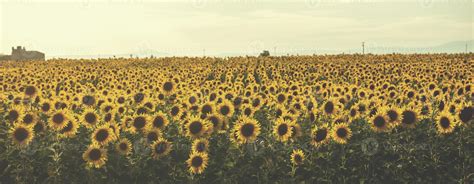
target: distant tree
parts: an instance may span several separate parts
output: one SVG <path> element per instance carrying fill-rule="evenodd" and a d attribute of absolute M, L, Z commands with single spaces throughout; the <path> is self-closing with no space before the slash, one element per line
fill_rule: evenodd
<path fill-rule="evenodd" d="M 262 54 L 261 52 L 259 56 L 262 57 L 266 57 L 270 56 L 270 54 L 268 50 L 263 50 Z"/>

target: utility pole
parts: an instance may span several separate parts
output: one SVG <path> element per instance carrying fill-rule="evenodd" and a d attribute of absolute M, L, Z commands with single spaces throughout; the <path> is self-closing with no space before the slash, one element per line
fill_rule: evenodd
<path fill-rule="evenodd" d="M 365 42 L 362 42 L 362 53 L 364 56 L 365 52 Z"/>
<path fill-rule="evenodd" d="M 465 44 L 465 52 L 468 53 L 468 44 Z"/>
<path fill-rule="evenodd" d="M 274 50 L 273 55 L 277 55 L 276 52 L 276 47 L 274 47 Z"/>
<path fill-rule="evenodd" d="M 206 50 L 204 48 L 203 50 L 203 57 L 205 57 L 205 54 Z"/>

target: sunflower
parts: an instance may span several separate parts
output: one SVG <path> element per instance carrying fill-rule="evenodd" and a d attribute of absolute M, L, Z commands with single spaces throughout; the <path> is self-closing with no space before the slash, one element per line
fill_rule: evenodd
<path fill-rule="evenodd" d="M 211 123 L 212 123 L 213 127 L 213 129 L 217 131 L 221 131 L 226 129 L 224 122 L 221 117 L 222 116 L 220 116 L 216 114 L 212 114 L 212 115 L 207 116 L 207 120 Z"/>
<path fill-rule="evenodd" d="M 130 141 L 131 140 L 125 139 L 127 138 L 122 138 L 116 145 L 116 150 L 120 153 L 118 154 L 125 155 L 129 155 L 131 153 L 132 149 L 132 145 Z"/>
<path fill-rule="evenodd" d="M 274 126 L 273 127 L 273 133 L 275 137 L 278 141 L 285 142 L 291 137 L 293 131 L 293 127 L 294 122 L 287 120 L 282 119 L 284 118 L 280 118 L 278 119 L 277 119 Z"/>
<path fill-rule="evenodd" d="M 192 148 L 192 152 L 199 152 L 197 153 L 207 152 L 209 148 L 209 141 L 205 139 L 197 139 L 193 141 Z"/>
<path fill-rule="evenodd" d="M 342 144 L 346 144 L 348 140 L 352 136 L 352 132 L 351 130 L 346 123 L 341 123 L 334 125 L 331 130 L 332 130 L 331 135 L 333 139 L 336 143 Z"/>
<path fill-rule="evenodd" d="M 466 124 L 473 120 L 474 114 L 474 105 L 473 107 L 472 103 L 467 103 L 461 106 L 456 114 L 456 119 L 457 117 L 458 121 L 464 123 L 462 124 Z"/>
<path fill-rule="evenodd" d="M 232 116 L 234 112 L 234 108 L 232 103 L 230 101 L 226 100 L 225 100 L 217 106 L 217 110 L 220 115 L 224 117 L 230 117 Z"/>
<path fill-rule="evenodd" d="M 153 143 L 153 142 L 158 140 L 162 135 L 161 131 L 159 130 L 161 129 L 153 128 L 155 129 L 151 129 L 147 130 L 145 136 L 148 142 Z"/>
<path fill-rule="evenodd" d="M 95 106 L 97 104 L 97 100 L 95 96 L 91 95 L 83 95 L 81 98 L 81 103 L 86 106 L 91 107 Z"/>
<path fill-rule="evenodd" d="M 322 104 L 321 108 L 321 112 L 323 112 L 325 114 L 330 116 L 333 115 L 338 112 L 339 104 L 336 100 L 332 99 L 328 99 L 327 101 Z"/>
<path fill-rule="evenodd" d="M 373 131 L 374 130 L 376 132 L 384 132 L 388 130 L 389 126 L 389 119 L 387 115 L 386 116 L 384 112 L 378 111 L 380 112 L 378 112 L 370 118 L 370 125 Z"/>
<path fill-rule="evenodd" d="M 171 117 L 175 120 L 178 120 L 181 116 L 183 112 L 182 113 L 182 109 L 180 105 L 175 105 L 172 107 L 171 108 L 169 113 Z"/>
<path fill-rule="evenodd" d="M 207 116 L 207 115 L 215 113 L 214 112 L 215 108 L 213 104 L 209 102 L 207 102 L 200 106 L 200 112 L 202 116 L 203 114 L 204 118 Z"/>
<path fill-rule="evenodd" d="M 401 111 L 401 125 L 407 127 L 411 128 L 415 127 L 415 125 L 419 120 L 420 113 L 419 110 L 420 109 L 414 108 L 411 106 L 405 106 Z"/>
<path fill-rule="evenodd" d="M 142 115 L 144 114 L 139 115 L 137 114 L 133 116 L 131 123 L 130 131 L 133 133 L 142 132 L 145 130 L 148 125 L 150 117 L 147 115 Z"/>
<path fill-rule="evenodd" d="M 70 120 L 66 123 L 68 124 L 59 131 L 60 132 L 62 137 L 70 138 L 75 136 L 77 132 L 79 127 L 77 122 L 72 120 Z"/>
<path fill-rule="evenodd" d="M 107 150 L 105 149 L 100 148 L 99 145 L 91 144 L 88 148 L 83 154 L 82 156 L 84 161 L 86 161 L 88 166 L 91 167 L 99 168 L 103 166 L 106 163 L 107 159 Z"/>
<path fill-rule="evenodd" d="M 40 103 L 40 108 L 41 112 L 46 113 L 44 114 L 48 114 L 52 108 L 52 105 L 50 101 L 49 100 L 45 100 Z"/>
<path fill-rule="evenodd" d="M 60 131 L 61 130 L 65 127 L 66 127 L 69 120 L 71 120 L 71 119 L 68 113 L 64 110 L 59 110 L 53 113 L 52 114 L 49 120 L 49 126 L 54 130 Z"/>
<path fill-rule="evenodd" d="M 6 115 L 5 119 L 9 121 L 11 123 L 15 122 L 20 119 L 23 115 L 24 114 L 24 110 L 23 106 L 15 105 L 12 106 L 11 105 L 6 114 Z"/>
<path fill-rule="evenodd" d="M 188 160 L 186 161 L 188 165 L 189 169 L 190 172 L 194 174 L 201 174 L 206 168 L 208 164 L 208 154 L 206 153 L 192 152 L 194 153 L 191 153 Z"/>
<path fill-rule="evenodd" d="M 33 98 L 38 94 L 38 90 L 35 86 L 29 85 L 31 86 L 26 86 L 24 89 L 24 94 L 26 97 Z"/>
<path fill-rule="evenodd" d="M 148 124 L 149 127 L 147 128 L 152 129 L 158 128 L 156 129 L 164 130 L 164 129 L 169 123 L 169 121 L 167 117 L 167 115 L 160 111 L 156 113 L 152 116 L 152 120 L 151 123 Z"/>
<path fill-rule="evenodd" d="M 296 149 L 295 151 L 294 149 L 291 155 L 291 161 L 293 165 L 302 165 L 305 159 L 305 155 L 303 151 L 299 149 Z"/>
<path fill-rule="evenodd" d="M 242 116 L 237 120 L 237 122 L 235 126 L 234 124 L 234 128 L 237 133 L 238 138 L 238 142 L 241 144 L 246 143 L 250 143 L 255 141 L 257 137 L 260 133 L 260 125 L 257 120 L 248 117 Z"/>
<path fill-rule="evenodd" d="M 91 139 L 94 144 L 98 144 L 99 145 L 104 146 L 111 142 L 112 141 L 116 140 L 117 138 L 114 132 L 109 126 L 110 125 L 107 124 L 100 126 L 95 129 L 91 136 Z"/>
<path fill-rule="evenodd" d="M 318 127 L 317 125 L 312 131 L 311 142 L 311 144 L 315 147 L 319 147 L 325 144 L 329 141 L 329 130 L 327 124 L 325 124 Z"/>
<path fill-rule="evenodd" d="M 455 119 L 452 114 L 447 111 L 442 111 L 444 112 L 440 112 L 436 118 L 436 123 L 437 129 L 439 133 L 444 134 L 451 133 L 454 129 L 457 123 L 455 120 Z"/>
<path fill-rule="evenodd" d="M 32 112 L 26 112 L 28 113 L 23 114 L 21 118 L 21 123 L 22 123 L 29 126 L 32 125 L 36 124 L 36 123 L 38 119 L 38 118 L 36 114 Z"/>
<path fill-rule="evenodd" d="M 251 105 L 247 104 L 243 105 L 241 108 L 241 112 L 242 110 L 241 114 L 248 117 L 253 117 L 255 109 L 254 111 L 254 109 Z"/>
<path fill-rule="evenodd" d="M 96 111 L 91 108 L 86 108 L 80 116 L 80 119 L 83 125 L 88 128 L 92 128 L 94 127 L 98 124 L 99 120 L 99 116 L 96 112 Z"/>
<path fill-rule="evenodd" d="M 167 155 L 171 152 L 172 146 L 171 142 L 168 141 L 162 138 L 159 138 L 157 141 L 153 142 L 151 146 L 152 150 L 152 156 L 154 159 L 158 159 Z"/>
<path fill-rule="evenodd" d="M 15 123 L 15 125 L 11 128 L 9 132 L 14 143 L 20 146 L 25 146 L 29 144 L 32 140 L 34 138 L 34 134 L 33 127 L 24 125 L 19 123 Z"/>
<path fill-rule="evenodd" d="M 186 135 L 192 138 L 198 138 L 203 136 L 208 130 L 212 125 L 209 121 L 205 120 L 203 120 L 195 116 L 191 116 L 187 124 L 186 125 Z"/>
<path fill-rule="evenodd" d="M 172 94 L 175 90 L 176 88 L 176 84 L 171 80 L 169 81 L 167 81 L 163 83 L 162 88 L 161 88 L 164 93 L 170 95 L 168 94 Z"/>

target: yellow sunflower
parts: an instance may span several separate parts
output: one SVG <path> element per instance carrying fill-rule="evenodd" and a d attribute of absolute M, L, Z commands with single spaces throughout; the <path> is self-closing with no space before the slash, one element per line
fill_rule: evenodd
<path fill-rule="evenodd" d="M 25 146 L 29 144 L 32 141 L 34 137 L 34 133 L 33 128 L 32 126 L 27 126 L 19 123 L 15 123 L 15 125 L 11 128 L 9 132 L 12 139 L 15 144 L 21 146 Z"/>
<path fill-rule="evenodd" d="M 94 144 L 98 144 L 99 145 L 104 146 L 111 142 L 116 140 L 117 138 L 114 132 L 109 126 L 110 125 L 106 124 L 101 126 L 100 126 L 95 129 L 91 136 L 91 139 Z"/>
<path fill-rule="evenodd" d="M 70 119 L 71 120 L 72 120 L 69 114 L 66 110 L 57 110 L 56 112 L 52 113 L 51 118 L 50 116 L 48 125 L 54 130 L 60 131 L 61 130 L 66 126 Z"/>
<path fill-rule="evenodd" d="M 237 121 L 236 125 L 234 125 L 234 128 L 237 133 L 238 141 L 238 143 L 242 144 L 245 143 L 250 143 L 255 141 L 257 137 L 260 133 L 260 125 L 257 120 L 243 116 L 241 116 Z"/>
<path fill-rule="evenodd" d="M 346 123 L 339 123 L 341 124 L 337 124 L 332 127 L 331 135 L 333 139 L 336 143 L 342 144 L 346 144 L 352 135 L 352 131 L 351 130 Z"/>
<path fill-rule="evenodd" d="M 385 114 L 385 113 L 380 111 L 371 117 L 369 122 L 372 129 L 373 130 L 376 132 L 384 132 L 388 130 L 390 126 L 389 125 L 389 119 Z"/>
<path fill-rule="evenodd" d="M 131 140 L 125 139 L 127 138 L 122 138 L 116 145 L 116 150 L 120 153 L 118 154 L 125 155 L 129 155 L 131 153 L 132 149 L 132 145 L 130 141 Z"/>
<path fill-rule="evenodd" d="M 208 164 L 208 154 L 203 152 L 199 153 L 200 152 L 194 152 L 192 153 L 191 153 L 188 160 L 186 161 L 188 165 L 189 169 L 190 172 L 194 174 L 201 174 L 206 168 Z"/>
<path fill-rule="evenodd" d="M 451 113 L 448 112 L 450 111 L 442 111 L 444 112 L 440 112 L 436 118 L 436 124 L 438 132 L 442 134 L 452 133 L 457 123 L 455 120 L 455 119 Z"/>
<path fill-rule="evenodd" d="M 291 161 L 293 165 L 302 165 L 305 159 L 305 155 L 303 151 L 299 149 L 296 149 L 295 151 L 294 149 L 291 155 Z"/>
<path fill-rule="evenodd" d="M 317 126 L 312 130 L 311 144 L 315 147 L 319 147 L 325 144 L 329 141 L 330 133 L 327 124 L 323 124 L 325 125 Z"/>
<path fill-rule="evenodd" d="M 288 140 L 291 136 L 292 135 L 294 122 L 287 120 L 282 119 L 284 118 L 280 118 L 278 119 L 277 119 L 273 128 L 273 133 L 275 137 L 278 141 L 284 142 L 288 141 Z"/>
<path fill-rule="evenodd" d="M 193 141 L 192 148 L 192 152 L 199 152 L 197 153 L 207 152 L 209 148 L 209 141 L 205 139 L 197 139 Z"/>
<path fill-rule="evenodd" d="M 102 148 L 98 145 L 93 144 L 88 147 L 88 148 L 83 154 L 82 156 L 85 162 L 86 161 L 87 162 L 87 166 L 90 167 L 101 168 L 106 162 L 108 158 L 107 155 L 107 150 Z"/>
<path fill-rule="evenodd" d="M 171 142 L 168 141 L 162 138 L 159 138 L 157 141 L 153 142 L 152 146 L 151 144 L 152 152 L 152 156 L 154 159 L 158 159 L 167 155 L 171 152 L 172 146 Z"/>

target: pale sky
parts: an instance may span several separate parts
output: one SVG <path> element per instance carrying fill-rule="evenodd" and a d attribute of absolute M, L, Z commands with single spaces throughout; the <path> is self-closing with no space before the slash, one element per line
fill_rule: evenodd
<path fill-rule="evenodd" d="M 464 42 L 468 41 L 470 51 L 474 35 L 473 8 L 473 0 L 282 0 L 175 0 L 171 1 L 157 0 L 67 0 L 63 1 L 41 0 L 0 0 L 0 53 L 10 54 L 12 46 L 20 45 L 26 46 L 27 50 L 38 50 L 46 53 L 47 58 L 56 57 L 92 57 L 116 55 L 195 55 L 254 55 L 265 49 L 278 54 L 300 54 L 346 52 L 360 52 L 363 40 L 369 52 L 393 48 L 419 48 L 434 47 L 455 42 L 464 49 Z"/>

